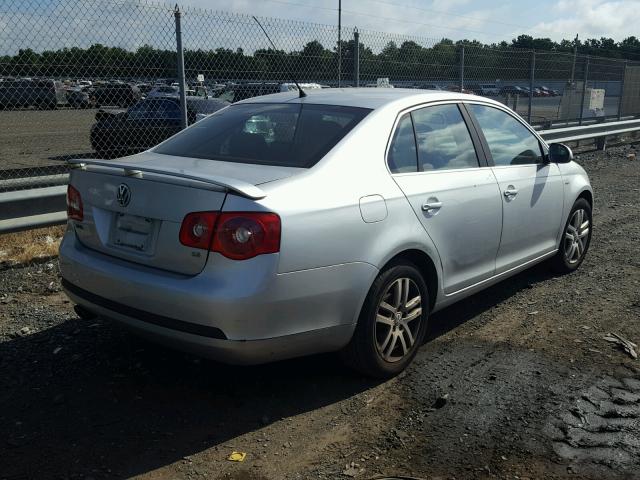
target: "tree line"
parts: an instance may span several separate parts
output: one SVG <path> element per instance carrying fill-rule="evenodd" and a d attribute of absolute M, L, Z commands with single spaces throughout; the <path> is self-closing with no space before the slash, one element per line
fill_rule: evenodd
<path fill-rule="evenodd" d="M 463 62 L 466 81 L 524 79 L 529 78 L 533 51 L 535 51 L 535 78 L 540 79 L 568 79 L 573 72 L 574 77 L 581 79 L 589 57 L 589 79 L 618 80 L 622 74 L 625 59 L 631 63 L 640 58 L 640 40 L 632 36 L 618 42 L 608 38 L 554 42 L 549 39 L 521 35 L 509 42 L 486 44 L 473 40 L 458 40 L 443 39 L 431 46 L 424 46 L 410 39 L 400 42 L 390 41 L 377 53 L 361 39 L 359 43 L 359 69 L 361 82 L 375 81 L 377 77 L 388 77 L 393 81 L 456 81 L 460 75 L 460 67 Z M 19 50 L 17 54 L 0 56 L 0 75 L 22 77 L 151 79 L 176 77 L 176 51 L 145 45 L 133 51 L 122 48 L 94 44 L 87 48 L 74 47 L 37 52 L 29 48 Z M 210 81 L 251 80 L 289 81 L 294 77 L 299 81 L 336 82 L 338 61 L 338 45 L 328 49 L 317 40 L 312 40 L 296 51 L 260 49 L 248 54 L 242 49 L 185 50 L 184 54 L 185 68 L 188 79 L 194 79 L 200 72 Z M 348 82 L 353 80 L 356 48 L 355 40 L 341 41 L 341 65 L 342 79 Z"/>

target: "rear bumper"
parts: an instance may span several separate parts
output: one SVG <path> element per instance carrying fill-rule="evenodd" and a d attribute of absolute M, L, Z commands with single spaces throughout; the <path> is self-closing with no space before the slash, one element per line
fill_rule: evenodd
<path fill-rule="evenodd" d="M 65 292 L 75 303 L 100 316 L 121 322 L 154 341 L 229 363 L 259 363 L 339 349 L 348 343 L 352 335 L 360 308 L 378 269 L 365 263 L 352 263 L 283 274 L 277 274 L 277 255 L 264 255 L 237 263 L 215 254 L 211 255 L 203 271 L 198 275 L 189 277 L 131 263 L 90 250 L 80 244 L 73 231 L 67 231 L 60 250 L 60 264 Z"/>
<path fill-rule="evenodd" d="M 202 330 L 203 326 L 184 322 L 179 327 L 162 325 L 156 320 L 167 318 L 159 316 L 150 316 L 146 311 L 142 317 L 123 314 L 104 306 L 104 299 L 96 299 L 96 296 L 85 291 L 80 292 L 78 288 L 65 282 L 64 289 L 71 300 L 103 318 L 113 320 L 127 327 L 136 334 L 154 342 L 226 363 L 240 365 L 260 364 L 284 359 L 338 350 L 347 344 L 353 332 L 353 325 L 340 325 L 289 335 L 265 339 L 240 341 L 225 339 L 222 331 L 214 327 Z M 186 323 L 189 327 L 183 328 Z"/>

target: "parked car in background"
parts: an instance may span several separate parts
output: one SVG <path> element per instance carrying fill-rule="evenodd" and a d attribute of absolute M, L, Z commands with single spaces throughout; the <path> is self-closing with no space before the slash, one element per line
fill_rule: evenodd
<path fill-rule="evenodd" d="M 260 82 L 250 82 L 252 83 L 230 84 L 218 93 L 217 97 L 224 100 L 233 103 L 253 97 L 288 91 L 297 90 L 296 84 L 292 83 Z M 320 84 L 310 83 L 301 83 L 301 88 L 307 90 L 323 88 Z"/>
<path fill-rule="evenodd" d="M 551 95 L 547 92 L 537 87 L 534 87 L 533 92 L 534 97 L 547 97 Z"/>
<path fill-rule="evenodd" d="M 280 84 L 279 92 L 297 91 L 297 87 L 295 83 L 290 83 L 289 82 Z M 314 89 L 321 89 L 322 85 L 315 83 L 299 83 L 300 87 L 306 91 Z"/>
<path fill-rule="evenodd" d="M 67 101 L 66 94 L 63 84 L 59 81 L 47 79 L 16 79 L 0 82 L 0 108 L 33 107 L 41 109 L 54 109 L 61 105 L 65 105 Z"/>
<path fill-rule="evenodd" d="M 446 86 L 446 91 L 453 92 L 468 94 L 474 94 L 476 93 L 467 88 L 462 88 L 458 85 L 450 85 Z"/>
<path fill-rule="evenodd" d="M 436 84 L 432 83 L 416 83 L 415 85 L 414 83 L 414 88 L 419 89 L 432 90 L 441 91 L 444 89 L 443 88 Z"/>
<path fill-rule="evenodd" d="M 146 96 L 148 98 L 155 98 L 164 97 L 179 98 L 180 92 L 179 86 L 163 86 L 155 86 Z M 188 97 L 196 97 L 209 98 L 209 95 L 207 87 L 202 85 L 196 85 L 195 87 L 186 89 L 184 94 Z"/>
<path fill-rule="evenodd" d="M 90 133 L 91 144 L 99 157 L 110 158 L 130 153 L 135 153 L 153 147 L 181 130 L 181 118 L 178 98 L 169 97 L 161 98 L 156 97 L 142 100 L 127 110 L 99 110 L 96 114 L 96 122 L 92 127 Z M 187 100 L 187 115 L 189 124 L 194 123 L 198 120 L 228 105 L 228 102 L 217 99 L 204 99 L 190 96 Z"/>
<path fill-rule="evenodd" d="M 556 96 L 560 95 L 559 91 L 557 90 L 552 89 L 545 86 L 538 86 L 537 88 L 542 91 L 545 92 L 546 92 L 547 96 Z"/>
<path fill-rule="evenodd" d="M 508 86 L 503 86 L 500 90 L 500 95 L 510 95 L 529 96 L 528 91 L 523 88 L 523 87 L 507 85 Z"/>
<path fill-rule="evenodd" d="M 148 92 L 146 96 L 147 98 L 168 97 L 173 97 L 177 98 L 179 95 L 179 86 L 162 85 L 160 86 L 155 86 Z"/>
<path fill-rule="evenodd" d="M 464 88 L 468 91 L 472 92 L 472 94 L 478 95 L 482 95 L 480 85 L 476 83 L 465 83 Z"/>
<path fill-rule="evenodd" d="M 146 83 L 139 83 L 135 85 L 138 88 L 142 95 L 145 95 L 149 93 L 153 88 L 152 84 Z"/>
<path fill-rule="evenodd" d="M 470 83 L 465 85 L 466 89 L 471 91 L 477 95 L 484 96 L 499 95 L 499 90 L 496 84 L 486 84 Z"/>
<path fill-rule="evenodd" d="M 276 93 L 280 92 L 280 84 L 272 82 L 256 82 L 254 83 L 230 84 L 223 90 L 219 93 L 218 98 L 232 103 L 258 96 Z"/>
<path fill-rule="evenodd" d="M 92 91 L 92 87 L 76 87 L 66 91 L 67 102 L 70 107 L 79 109 L 90 108 L 94 106 L 91 96 L 89 92 Z"/>
<path fill-rule="evenodd" d="M 232 363 L 259 363 L 339 349 L 348 364 L 366 375 L 385 378 L 396 375 L 409 365 L 426 337 L 430 314 L 544 261 L 561 273 L 574 272 L 581 264 L 590 246 L 593 194 L 586 171 L 573 161 L 569 147 L 547 143 L 525 121 L 499 102 L 475 96 L 417 89 L 311 89 L 303 99 L 294 92 L 256 98 L 229 106 L 144 153 L 114 161 L 79 159 L 72 162 L 83 166 L 71 169 L 68 191 L 68 224 L 59 255 L 63 288 L 85 318 L 95 316 L 118 321 L 156 341 Z"/>
<path fill-rule="evenodd" d="M 123 108 L 129 107 L 141 99 L 142 94 L 136 86 L 124 83 L 111 83 L 99 87 L 93 92 L 92 99 L 93 103 L 98 107 L 107 106 L 115 106 Z"/>
<path fill-rule="evenodd" d="M 487 83 L 483 83 L 479 85 L 480 89 L 480 95 L 485 96 L 497 96 L 499 93 L 499 89 L 497 85 L 495 84 Z"/>

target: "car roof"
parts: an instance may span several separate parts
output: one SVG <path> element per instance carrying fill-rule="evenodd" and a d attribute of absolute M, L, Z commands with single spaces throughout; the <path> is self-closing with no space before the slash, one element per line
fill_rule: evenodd
<path fill-rule="evenodd" d="M 322 104 L 377 109 L 393 104 L 407 105 L 444 100 L 467 100 L 471 99 L 494 102 L 482 97 L 454 92 L 435 90 L 388 88 L 330 88 L 326 89 L 310 89 L 305 91 L 306 96 L 301 98 L 295 90 L 287 92 L 249 98 L 236 104 L 257 103 L 299 103 Z"/>

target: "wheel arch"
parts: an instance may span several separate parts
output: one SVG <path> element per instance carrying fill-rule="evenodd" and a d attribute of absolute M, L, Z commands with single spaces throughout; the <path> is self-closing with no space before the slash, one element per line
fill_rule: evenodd
<path fill-rule="evenodd" d="M 591 191 L 587 189 L 583 189 L 579 194 L 576 199 L 576 201 L 581 198 L 586 200 L 593 209 L 593 195 Z"/>
<path fill-rule="evenodd" d="M 431 257 L 426 252 L 414 248 L 410 248 L 397 253 L 384 264 L 380 270 L 384 270 L 391 264 L 403 260 L 407 261 L 415 265 L 419 270 L 427 284 L 429 296 L 429 303 L 430 311 L 434 310 L 439 289 L 439 280 L 438 271 L 435 263 Z"/>

